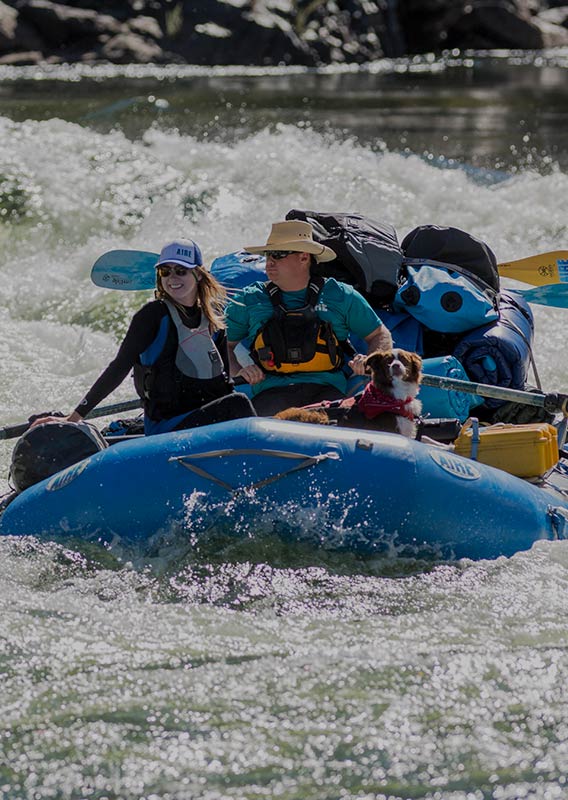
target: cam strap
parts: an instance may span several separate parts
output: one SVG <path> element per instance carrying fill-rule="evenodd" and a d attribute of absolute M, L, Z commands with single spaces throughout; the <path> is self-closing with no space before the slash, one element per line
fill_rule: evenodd
<path fill-rule="evenodd" d="M 169 457 L 168 461 L 174 461 L 201 477 L 211 481 L 227 491 L 235 497 L 271 484 L 295 472 L 321 463 L 329 459 L 340 459 L 339 453 L 330 452 L 312 456 L 290 452 L 260 449 L 230 449 L 178 456 Z M 192 462 L 199 459 L 214 458 L 241 455 L 254 455 L 296 460 L 300 462 L 288 469 L 255 482 L 245 487 L 233 487 L 224 480 L 213 475 Z"/>

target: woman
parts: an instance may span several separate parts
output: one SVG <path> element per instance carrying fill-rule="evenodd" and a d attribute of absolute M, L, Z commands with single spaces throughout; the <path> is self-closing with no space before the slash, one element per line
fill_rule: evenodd
<path fill-rule="evenodd" d="M 220 283 L 204 268 L 200 247 L 191 240 L 180 239 L 165 245 L 156 264 L 157 272 L 155 298 L 136 313 L 114 360 L 110 363 L 75 409 L 66 419 L 72 422 L 79 422 L 120 384 L 133 368 L 135 387 L 144 404 L 144 430 L 147 435 L 188 428 L 244 417 L 257 415 L 247 395 L 234 392 L 230 378 L 223 315 L 226 293 Z M 32 424 L 62 420 L 57 417 L 42 417 Z"/>

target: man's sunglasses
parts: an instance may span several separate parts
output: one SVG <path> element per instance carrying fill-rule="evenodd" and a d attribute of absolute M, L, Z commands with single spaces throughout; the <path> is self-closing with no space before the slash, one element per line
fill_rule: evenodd
<path fill-rule="evenodd" d="M 191 270 L 180 266 L 169 266 L 166 265 L 157 267 L 157 271 L 159 276 L 163 278 L 169 277 L 172 272 L 177 276 L 182 277 L 186 276 Z"/>
<path fill-rule="evenodd" d="M 271 258 L 276 261 L 281 260 L 285 258 L 296 251 L 276 250 L 267 250 L 263 253 L 266 258 Z"/>

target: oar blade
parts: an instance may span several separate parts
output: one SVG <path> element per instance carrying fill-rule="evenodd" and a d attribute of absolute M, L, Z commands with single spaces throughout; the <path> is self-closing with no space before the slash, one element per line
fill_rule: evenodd
<path fill-rule="evenodd" d="M 549 284 L 524 290 L 520 289 L 507 289 L 508 293 L 516 294 L 522 296 L 527 302 L 551 307 L 564 308 L 568 308 L 568 283 L 563 284 Z"/>
<path fill-rule="evenodd" d="M 159 258 L 158 254 L 146 251 L 128 250 L 111 250 L 99 257 L 92 267 L 91 278 L 94 284 L 100 287 L 127 291 L 152 289 L 155 285 L 155 265 Z"/>
<path fill-rule="evenodd" d="M 508 278 L 528 283 L 534 286 L 541 286 L 551 284 L 561 284 L 568 283 L 568 251 L 560 250 L 540 254 L 509 262 L 498 264 L 498 270 L 501 277 Z"/>

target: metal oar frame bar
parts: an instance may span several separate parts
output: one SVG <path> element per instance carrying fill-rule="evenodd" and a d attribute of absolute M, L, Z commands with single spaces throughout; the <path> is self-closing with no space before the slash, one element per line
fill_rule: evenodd
<path fill-rule="evenodd" d="M 552 393 L 545 394 L 511 389 L 445 377 L 424 374 L 422 378 L 422 385 L 448 390 L 453 390 L 483 397 L 518 403 L 541 408 L 552 414 L 560 413 L 568 418 L 568 394 Z"/>

